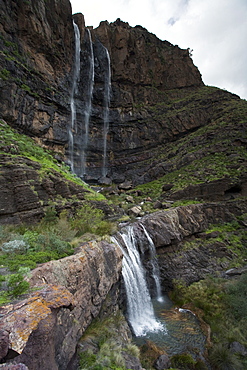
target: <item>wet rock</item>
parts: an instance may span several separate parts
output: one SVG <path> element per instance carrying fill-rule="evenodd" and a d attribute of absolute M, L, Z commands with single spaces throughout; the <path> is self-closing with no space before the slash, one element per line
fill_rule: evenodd
<path fill-rule="evenodd" d="M 110 178 L 106 177 L 103 177 L 99 179 L 98 182 L 99 184 L 104 185 L 110 185 L 112 184 L 112 180 Z"/>

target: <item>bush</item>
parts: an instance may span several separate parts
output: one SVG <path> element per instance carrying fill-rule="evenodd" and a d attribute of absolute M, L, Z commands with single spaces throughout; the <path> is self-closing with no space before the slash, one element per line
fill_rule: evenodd
<path fill-rule="evenodd" d="M 186 354 L 177 354 L 171 357 L 171 363 L 172 367 L 176 367 L 180 369 L 187 370 L 194 369 L 195 367 L 196 362 L 195 362 L 190 354 Z"/>
<path fill-rule="evenodd" d="M 86 233 L 90 233 L 98 235 L 102 235 L 109 234 L 111 230 L 111 224 L 108 222 L 103 220 L 104 216 L 104 214 L 102 210 L 93 207 L 88 204 L 85 204 L 78 210 L 76 216 L 71 223 L 72 228 L 76 230 L 78 235 L 81 235 Z"/>
<path fill-rule="evenodd" d="M 1 248 L 3 253 L 11 254 L 13 253 L 22 254 L 27 252 L 27 251 L 30 247 L 25 241 L 21 240 L 13 240 L 3 244 Z"/>
<path fill-rule="evenodd" d="M 210 351 L 209 356 L 210 362 L 214 367 L 217 370 L 238 370 L 243 369 L 243 368 L 240 362 L 236 356 L 236 355 L 231 352 L 225 344 L 220 343 L 215 345 L 214 345 L 213 349 Z"/>
<path fill-rule="evenodd" d="M 246 273 L 241 276 L 241 277 L 237 282 L 235 281 L 227 286 L 227 291 L 226 302 L 233 314 L 237 320 L 246 319 L 247 319 L 247 299 L 246 301 L 247 293 L 247 273 Z"/>
<path fill-rule="evenodd" d="M 7 289 L 8 293 L 11 297 L 15 298 L 24 293 L 29 289 L 29 283 L 23 279 L 26 274 L 30 270 L 25 268 L 20 268 L 18 272 L 19 273 L 8 275 L 7 278 Z"/>

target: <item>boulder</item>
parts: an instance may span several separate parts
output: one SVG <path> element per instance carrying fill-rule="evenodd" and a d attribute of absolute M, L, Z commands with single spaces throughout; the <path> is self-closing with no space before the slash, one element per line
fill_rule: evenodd
<path fill-rule="evenodd" d="M 0 329 L 2 334 L 2 357 L 6 352 L 7 343 L 10 352 L 14 353 L 14 363 L 24 363 L 30 370 L 45 369 L 56 369 L 67 370 L 70 362 L 75 354 L 78 341 L 94 317 L 98 315 L 109 293 L 109 302 L 103 310 L 111 312 L 117 304 L 118 296 L 117 284 L 121 273 L 122 252 L 118 247 L 105 241 L 98 242 L 92 241 L 83 245 L 77 254 L 55 261 L 51 261 L 40 266 L 33 270 L 29 282 L 36 291 L 23 300 L 17 303 L 8 305 L 1 309 Z M 7 336 L 6 332 L 9 333 L 9 344 Z"/>
<path fill-rule="evenodd" d="M 155 369 L 160 370 L 169 369 L 171 365 L 171 363 L 168 355 L 164 354 L 162 354 L 162 355 L 158 357 L 154 364 Z"/>

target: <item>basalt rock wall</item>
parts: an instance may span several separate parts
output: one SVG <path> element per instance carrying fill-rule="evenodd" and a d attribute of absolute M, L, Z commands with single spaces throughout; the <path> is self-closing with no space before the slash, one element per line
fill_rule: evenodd
<path fill-rule="evenodd" d="M 71 71 L 73 58 L 74 40 L 74 34 L 72 22 L 71 7 L 69 0 L 14 1 L 10 0 L 5 1 L 1 0 L 0 5 L 1 20 L 0 25 L 1 36 L 0 41 L 1 47 L 0 62 L 1 68 L 0 91 L 0 107 L 1 117 L 22 132 L 36 138 L 37 142 L 64 154 L 64 148 L 68 140 L 68 132 L 67 127 L 70 115 L 69 103 L 71 80 Z"/>
<path fill-rule="evenodd" d="M 209 105 L 212 100 L 225 100 L 232 98 L 224 92 L 217 94 L 185 114 L 173 101 L 174 98 L 180 98 L 204 86 L 199 71 L 193 64 L 189 50 L 184 50 L 158 38 L 140 26 L 132 27 L 118 19 L 115 23 L 102 22 L 96 30 L 89 27 L 93 42 L 94 68 L 95 74 L 87 153 L 87 173 L 89 177 L 99 178 L 101 174 L 103 151 L 103 131 L 105 75 L 107 65 L 105 47 L 109 50 L 111 65 L 111 95 L 107 141 L 107 160 L 108 174 L 115 182 L 121 182 L 125 179 L 131 179 L 134 183 L 143 182 L 142 172 L 149 172 L 154 150 L 162 151 L 165 143 L 208 123 L 211 112 Z M 71 97 L 75 52 L 75 38 L 73 26 L 73 18 L 79 27 L 81 39 L 80 66 L 80 75 L 75 96 L 75 105 L 77 113 L 78 141 L 85 133 L 85 104 L 88 86 L 89 56 L 91 52 L 89 36 L 85 29 L 83 14 L 77 14 L 72 17 L 70 1 L 66 0 L 16 1 L 2 1 L 0 3 L 1 15 L 0 30 L 1 34 L 0 43 L 2 51 L 0 55 L 0 64 L 2 69 L 0 83 L 0 105 L 1 117 L 19 130 L 34 137 L 38 143 L 60 153 L 63 160 L 68 161 L 68 146 L 71 115 Z"/>

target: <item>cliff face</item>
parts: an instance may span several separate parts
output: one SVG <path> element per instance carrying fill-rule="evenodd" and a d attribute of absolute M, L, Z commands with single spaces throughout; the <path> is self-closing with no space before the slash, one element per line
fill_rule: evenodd
<path fill-rule="evenodd" d="M 96 29 L 92 31 L 95 72 L 92 107 L 89 131 L 89 143 L 87 157 L 88 176 L 101 177 L 103 149 L 104 86 L 106 65 L 105 54 L 105 46 L 109 50 L 111 65 L 112 84 L 109 120 L 110 128 L 107 138 L 107 159 L 109 176 L 118 179 L 125 165 L 126 176 L 133 177 L 133 162 L 140 162 L 151 155 L 150 150 L 174 135 L 167 130 L 163 130 L 163 123 L 161 119 L 154 120 L 148 106 L 153 107 L 158 102 L 170 102 L 165 91 L 173 89 L 195 88 L 203 85 L 199 71 L 193 64 L 188 50 L 182 50 L 166 41 L 162 42 L 140 26 L 133 28 L 119 20 L 111 24 L 104 22 Z M 69 129 L 71 117 L 71 95 L 74 65 L 75 43 L 70 3 L 66 0 L 57 2 L 53 0 L 45 1 L 19 2 L 9 1 L 1 1 L 1 54 L 2 77 L 1 82 L 1 117 L 10 124 L 23 132 L 36 138 L 37 142 L 61 153 L 68 160 Z M 85 101 L 87 93 L 90 45 L 82 14 L 73 16 L 80 29 L 81 41 L 81 65 L 78 91 L 75 96 L 75 104 L 77 111 L 77 126 L 81 127 L 82 135 L 85 134 Z M 185 129 L 200 125 L 202 121 L 192 124 L 190 120 Z M 127 164 L 131 169 L 128 175 Z M 151 119 L 153 124 L 148 124 Z M 117 170 L 120 164 L 121 170 Z"/>
<path fill-rule="evenodd" d="M 69 115 L 70 77 L 73 55 L 72 51 L 74 40 L 70 2 L 66 0 L 56 1 L 13 1 L 0 1 L 1 18 L 0 27 L 1 37 L 0 42 L 2 51 L 0 56 L 1 72 L 1 117 L 10 124 L 28 135 L 34 136 L 52 148 L 64 152 L 64 146 L 67 141 L 67 124 Z"/>
<path fill-rule="evenodd" d="M 71 15 L 71 6 L 68 0 L 54 1 L 15 2 L 10 0 L 0 3 L 1 9 L 0 42 L 2 50 L 0 61 L 2 70 L 0 84 L 0 104 L 1 116 L 7 123 L 28 135 L 33 136 L 38 143 L 60 154 L 62 160 L 71 164 L 71 158 L 75 163 L 75 172 L 79 175 L 85 175 L 88 180 L 96 180 L 106 174 L 110 179 L 117 183 L 130 180 L 135 184 L 145 183 L 181 167 L 178 163 L 169 168 L 168 161 L 173 155 L 167 145 L 189 135 L 202 127 L 208 127 L 224 116 L 229 121 L 229 115 L 225 108 L 231 105 L 234 124 L 240 120 L 238 109 L 233 106 L 239 103 L 239 97 L 221 90 L 205 87 L 198 70 L 193 64 L 189 50 L 183 50 L 167 41 L 162 41 L 140 26 L 132 27 L 118 19 L 115 23 L 102 22 L 98 28 L 86 30 L 82 14 Z M 75 70 L 75 39 L 73 19 L 78 26 L 80 35 L 79 72 L 76 86 L 74 86 Z M 107 130 L 105 125 L 106 109 L 106 85 L 107 73 L 111 75 L 109 110 L 107 114 Z M 204 144 L 205 149 L 211 145 L 211 138 L 206 136 Z M 240 126 L 235 140 L 242 138 Z M 75 110 L 75 121 L 72 125 L 72 110 Z M 188 162 L 192 163 L 195 158 L 190 158 Z M 82 156 L 86 164 L 81 164 Z M 206 150 L 202 155 L 208 155 Z M 106 47 L 109 53 L 108 59 Z"/>
<path fill-rule="evenodd" d="M 117 284 L 121 270 L 122 253 L 118 247 L 106 242 L 91 242 L 84 245 L 75 255 L 56 261 L 52 261 L 41 266 L 32 271 L 30 282 L 36 291 L 25 299 L 13 305 L 8 305 L 1 309 L 0 331 L 1 335 L 1 348 L 6 349 L 0 354 L 6 360 L 14 357 L 15 363 L 23 363 L 27 365 L 29 370 L 43 369 L 56 370 L 71 369 L 72 365 L 70 362 L 75 354 L 78 341 L 91 322 L 101 312 L 103 314 L 113 312 L 117 306 L 118 292 Z"/>

